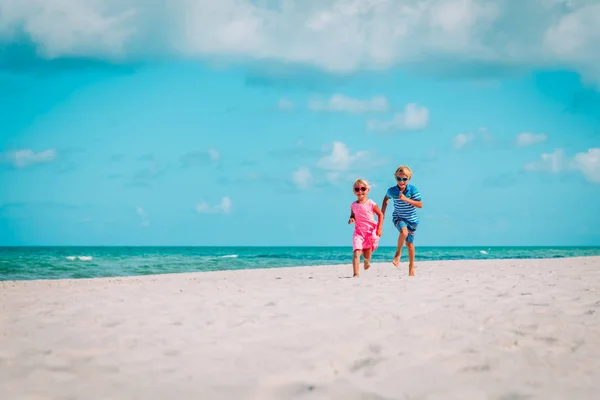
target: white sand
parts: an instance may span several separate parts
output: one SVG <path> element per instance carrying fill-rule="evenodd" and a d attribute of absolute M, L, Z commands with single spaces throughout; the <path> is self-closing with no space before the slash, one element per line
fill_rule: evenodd
<path fill-rule="evenodd" d="M 600 257 L 570 259 L 438 262 L 419 263 L 416 278 L 408 278 L 406 269 L 396 270 L 389 264 L 376 264 L 359 279 L 349 279 L 351 266 L 296 268 L 168 275 L 114 279 L 14 282 L 0 282 L 0 399 L 25 399 L 345 399 L 600 399 Z"/>

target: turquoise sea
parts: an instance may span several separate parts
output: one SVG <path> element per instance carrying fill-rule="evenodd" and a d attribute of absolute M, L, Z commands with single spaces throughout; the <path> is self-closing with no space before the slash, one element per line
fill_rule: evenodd
<path fill-rule="evenodd" d="M 154 274 L 285 267 L 340 264 L 351 263 L 351 248 L 347 247 L 0 247 L 0 280 L 20 280 L 105 277 L 145 275 Z M 433 260 L 501 259 L 512 258 L 528 259 L 533 258 L 554 258 L 580 256 L 600 256 L 600 247 L 418 247 L 416 261 Z M 394 247 L 380 247 L 373 256 L 373 262 L 390 261 L 395 251 Z M 403 262 L 407 258 L 404 253 Z"/>

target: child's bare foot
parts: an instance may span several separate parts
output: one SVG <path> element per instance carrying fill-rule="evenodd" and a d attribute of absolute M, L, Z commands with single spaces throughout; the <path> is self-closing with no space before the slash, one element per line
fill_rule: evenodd
<path fill-rule="evenodd" d="M 409 276 L 415 276 L 415 272 L 414 268 L 415 269 L 414 265 L 409 265 Z"/>
<path fill-rule="evenodd" d="M 368 270 L 370 268 L 371 264 L 370 265 L 370 260 L 366 260 L 365 258 L 364 263 L 364 270 Z"/>
<path fill-rule="evenodd" d="M 393 258 L 392 263 L 395 267 L 398 267 L 400 262 L 401 256 L 399 253 L 398 255 L 397 255 Z"/>
<path fill-rule="evenodd" d="M 359 275 L 358 274 L 354 274 L 353 277 L 354 278 L 359 278 Z"/>

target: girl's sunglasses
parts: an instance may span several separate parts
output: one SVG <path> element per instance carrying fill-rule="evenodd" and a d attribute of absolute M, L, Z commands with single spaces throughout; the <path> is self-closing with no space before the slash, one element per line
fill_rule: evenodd
<path fill-rule="evenodd" d="M 396 180 L 400 182 L 404 182 L 408 181 L 408 178 L 404 177 L 400 177 L 396 176 Z"/>
<path fill-rule="evenodd" d="M 368 189 L 365 187 L 356 187 L 355 186 L 354 191 L 358 193 L 360 191 L 364 192 Z"/>

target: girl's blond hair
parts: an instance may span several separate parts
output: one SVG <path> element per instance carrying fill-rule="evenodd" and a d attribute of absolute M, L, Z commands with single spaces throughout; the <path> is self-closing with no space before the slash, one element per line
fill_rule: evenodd
<path fill-rule="evenodd" d="M 409 178 L 409 181 L 412 177 L 412 171 L 408 166 L 402 165 L 398 167 L 395 173 L 395 175 L 399 175 L 397 174 L 401 173 L 405 175 Z"/>
<path fill-rule="evenodd" d="M 360 178 L 353 183 L 353 187 L 356 187 L 358 185 L 363 185 L 368 188 L 370 188 L 369 182 L 364 179 Z"/>

